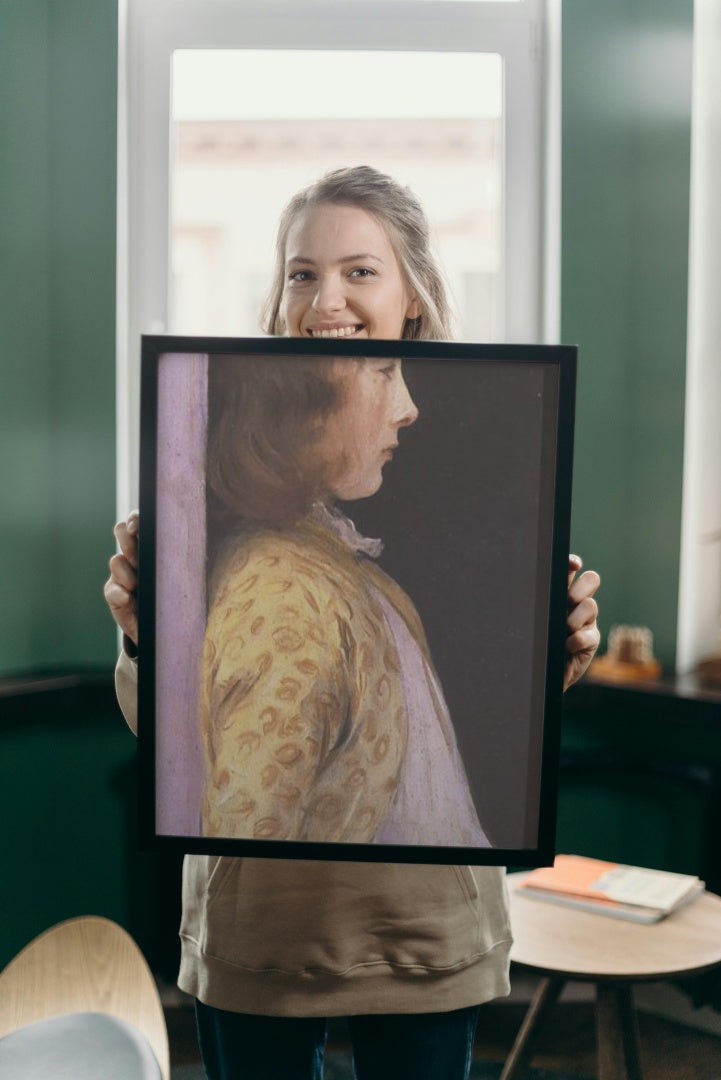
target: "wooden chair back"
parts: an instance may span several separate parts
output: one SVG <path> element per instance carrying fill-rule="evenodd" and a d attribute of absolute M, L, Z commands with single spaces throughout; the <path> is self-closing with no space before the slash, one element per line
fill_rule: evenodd
<path fill-rule="evenodd" d="M 139 948 L 127 932 L 117 924 L 103 917 L 84 916 L 62 922 L 50 928 L 29 943 L 0 974 L 0 1037 L 38 1020 L 75 1012 L 98 1012 L 118 1018 L 132 1025 L 144 1035 L 156 1056 L 164 1080 L 169 1080 L 170 1069 L 167 1030 L 162 1006 L 153 976 Z"/>

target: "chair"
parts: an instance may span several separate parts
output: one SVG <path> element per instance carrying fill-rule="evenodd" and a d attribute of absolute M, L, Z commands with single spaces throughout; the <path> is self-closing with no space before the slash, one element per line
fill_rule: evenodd
<path fill-rule="evenodd" d="M 164 1014 L 154 979 L 140 950 L 124 929 L 104 917 L 85 916 L 58 923 L 34 939 L 0 972 L 0 1076 L 12 1076 L 14 1080 L 71 1080 L 82 1080 L 102 1076 L 104 1080 L 170 1080 L 169 1049 Z"/>

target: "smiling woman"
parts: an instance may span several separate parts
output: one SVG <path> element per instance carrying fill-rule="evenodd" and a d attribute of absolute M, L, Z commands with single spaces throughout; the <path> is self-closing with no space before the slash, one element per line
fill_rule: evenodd
<path fill-rule="evenodd" d="M 266 307 L 264 326 L 269 333 L 296 336 L 328 336 L 449 340 L 452 336 L 450 311 L 443 279 L 431 252 L 429 228 L 425 213 L 416 195 L 387 176 L 367 166 L 334 170 L 292 198 L 281 216 L 277 237 L 274 281 Z"/>

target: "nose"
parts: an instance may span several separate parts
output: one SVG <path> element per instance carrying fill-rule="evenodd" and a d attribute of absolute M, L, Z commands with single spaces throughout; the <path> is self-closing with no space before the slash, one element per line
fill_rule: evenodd
<path fill-rule="evenodd" d="M 396 404 L 396 424 L 398 428 L 409 426 L 413 424 L 417 419 L 419 415 L 419 411 L 411 396 L 404 378 L 401 374 L 399 382 L 398 392 Z"/>
<path fill-rule="evenodd" d="M 313 308 L 320 314 L 324 315 L 336 313 L 345 307 L 345 298 L 341 282 L 338 276 L 333 274 L 328 274 L 319 277 L 313 302 Z"/>

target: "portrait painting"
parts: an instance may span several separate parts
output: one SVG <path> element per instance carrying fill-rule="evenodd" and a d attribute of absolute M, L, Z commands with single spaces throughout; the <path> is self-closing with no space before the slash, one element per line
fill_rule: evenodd
<path fill-rule="evenodd" d="M 401 862 L 541 865 L 553 857 L 566 624 L 575 364 L 572 347 L 453 344 L 429 341 L 344 340 L 340 338 L 144 338 L 142 362 L 139 591 L 141 836 L 144 846 L 216 854 Z"/>

